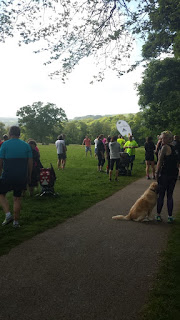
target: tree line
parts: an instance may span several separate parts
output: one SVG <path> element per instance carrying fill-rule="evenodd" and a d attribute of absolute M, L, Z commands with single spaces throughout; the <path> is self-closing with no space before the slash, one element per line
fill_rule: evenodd
<path fill-rule="evenodd" d="M 84 57 L 94 56 L 98 65 L 100 61 L 100 71 L 97 67 L 97 73 L 92 81 L 103 81 L 106 72 L 109 68 L 115 72 L 118 77 L 132 70 L 142 62 L 145 67 L 141 84 L 136 84 L 139 97 L 140 112 L 135 115 L 118 115 L 118 119 L 127 120 L 137 140 L 141 144 L 145 136 L 150 135 L 154 137 L 162 131 L 168 129 L 174 133 L 180 135 L 180 25 L 180 0 L 124 0 L 80 1 L 62 0 L 58 1 L 34 0 L 29 2 L 25 0 L 17 1 L 9 0 L 0 2 L 0 41 L 5 42 L 8 37 L 16 36 L 20 45 L 35 42 L 43 43 L 43 50 L 49 53 L 49 59 L 45 64 L 58 60 L 59 70 L 54 71 L 55 76 L 60 75 L 63 82 L 67 76 Z M 36 139 L 41 142 L 54 140 L 60 131 L 64 131 L 70 143 L 80 143 L 83 137 L 87 134 L 94 138 L 99 133 L 114 135 L 116 128 L 116 117 L 106 117 L 96 121 L 89 119 L 85 121 L 68 121 L 64 110 L 56 107 L 53 103 L 36 102 L 31 106 L 26 106 L 17 111 L 19 122 L 24 136 L 36 134 Z M 128 68 L 123 59 L 129 60 L 133 51 L 134 41 L 140 38 L 143 42 L 141 60 L 133 62 Z"/>
<path fill-rule="evenodd" d="M 121 114 L 110 116 L 101 116 L 98 120 L 91 117 L 78 120 L 74 120 L 68 121 L 65 111 L 61 108 L 58 108 L 55 104 L 51 103 L 44 104 L 43 102 L 36 102 L 31 105 L 25 106 L 21 108 L 17 111 L 18 123 L 21 128 L 21 138 L 25 140 L 31 138 L 36 140 L 37 142 L 46 144 L 55 142 L 58 135 L 62 133 L 66 135 L 66 144 L 81 144 L 85 136 L 88 135 L 92 142 L 98 135 L 103 134 L 106 138 L 109 134 L 111 136 L 119 134 L 116 127 L 116 123 L 120 120 L 126 120 L 130 126 L 134 136 L 139 145 L 143 145 L 147 136 L 152 136 L 155 142 L 159 133 L 166 129 L 171 129 L 174 134 L 180 134 L 180 130 L 176 127 L 173 122 L 167 122 L 166 118 L 159 118 L 159 122 L 154 122 L 153 119 L 151 125 L 149 125 L 149 117 L 146 118 L 146 111 L 141 111 L 135 114 Z M 5 128 L 5 125 L 1 121 L 0 126 L 0 138 L 2 138 L 3 134 L 7 132 L 8 128 Z"/>

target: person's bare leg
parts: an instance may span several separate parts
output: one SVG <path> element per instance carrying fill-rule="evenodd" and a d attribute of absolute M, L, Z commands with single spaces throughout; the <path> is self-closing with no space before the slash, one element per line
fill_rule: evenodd
<path fill-rule="evenodd" d="M 0 197 L 0 203 L 2 207 L 5 214 L 9 212 L 9 204 L 7 199 L 6 196 L 1 194 Z"/>
<path fill-rule="evenodd" d="M 64 161 L 65 160 L 61 159 L 61 168 L 64 169 Z"/>
<path fill-rule="evenodd" d="M 150 166 L 148 161 L 146 161 L 146 176 L 149 177 L 149 168 Z"/>
<path fill-rule="evenodd" d="M 18 221 L 19 219 L 21 207 L 21 197 L 14 197 L 14 204 L 13 208 L 14 212 L 14 221 Z"/>
<path fill-rule="evenodd" d="M 57 165 L 58 171 L 60 168 L 60 160 L 58 158 Z"/>
<path fill-rule="evenodd" d="M 109 170 L 109 180 L 113 179 L 112 178 L 112 170 Z"/>
<path fill-rule="evenodd" d="M 119 170 L 116 170 L 115 176 L 115 180 L 118 180 Z"/>
<path fill-rule="evenodd" d="M 154 180 L 155 178 L 155 165 L 154 160 L 151 164 L 153 176 Z"/>
<path fill-rule="evenodd" d="M 30 196 L 33 196 L 34 191 L 34 187 L 29 187 L 29 192 Z"/>

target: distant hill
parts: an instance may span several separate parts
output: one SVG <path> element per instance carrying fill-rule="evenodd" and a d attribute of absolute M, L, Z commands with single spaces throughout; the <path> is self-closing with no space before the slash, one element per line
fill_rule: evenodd
<path fill-rule="evenodd" d="M 91 119 L 96 120 L 106 116 L 111 116 L 109 115 L 102 115 L 104 116 L 100 115 L 85 115 L 87 116 L 77 117 L 76 117 L 71 120 L 80 120 Z"/>
<path fill-rule="evenodd" d="M 18 125 L 18 118 L 16 117 L 0 117 L 0 122 L 4 123 L 6 127 L 14 125 Z"/>

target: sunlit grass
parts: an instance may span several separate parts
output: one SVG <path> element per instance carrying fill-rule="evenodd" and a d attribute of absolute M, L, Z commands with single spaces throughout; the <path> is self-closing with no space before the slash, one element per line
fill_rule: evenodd
<path fill-rule="evenodd" d="M 41 161 L 44 167 L 49 167 L 51 162 L 55 170 L 57 178 L 54 188 L 55 188 L 55 192 L 59 193 L 59 197 L 31 197 L 27 194 L 22 201 L 22 208 L 20 218 L 21 229 L 17 230 L 14 230 L 11 224 L 4 227 L 0 227 L 0 239 L 1 243 L 0 250 L 0 254 L 6 253 L 13 247 L 25 240 L 34 236 L 34 235 L 54 226 L 64 221 L 68 218 L 76 215 L 99 201 L 104 199 L 139 178 L 145 175 L 145 165 L 141 165 L 144 158 L 144 149 L 138 148 L 133 170 L 132 176 L 119 177 L 119 182 L 112 181 L 110 184 L 107 173 L 97 173 L 97 160 L 94 156 L 90 157 L 90 153 L 86 158 L 85 153 L 85 146 L 73 145 L 68 146 L 66 167 L 64 171 L 57 171 L 57 157 L 55 145 L 41 145 L 39 146 L 41 157 Z M 8 197 L 12 206 L 12 194 L 9 194 Z M 3 222 L 4 216 L 1 208 L 1 219 Z M 39 189 L 37 193 L 41 190 Z"/>

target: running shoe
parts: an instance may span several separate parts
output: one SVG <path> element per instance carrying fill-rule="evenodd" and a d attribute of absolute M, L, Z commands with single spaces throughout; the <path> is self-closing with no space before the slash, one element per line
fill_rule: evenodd
<path fill-rule="evenodd" d="M 168 216 L 168 223 L 173 223 L 174 220 L 172 216 Z"/>
<path fill-rule="evenodd" d="M 9 217 L 5 218 L 4 222 L 3 220 L 2 226 L 4 226 L 8 224 L 12 221 L 13 221 L 13 217 L 11 214 Z"/>
<path fill-rule="evenodd" d="M 17 223 L 13 222 L 13 227 L 15 228 L 19 228 L 20 226 L 21 225 L 17 222 L 15 222 Z"/>
<path fill-rule="evenodd" d="M 155 219 L 156 219 L 157 222 L 161 222 L 162 220 L 162 219 L 160 215 L 157 215 Z"/>

